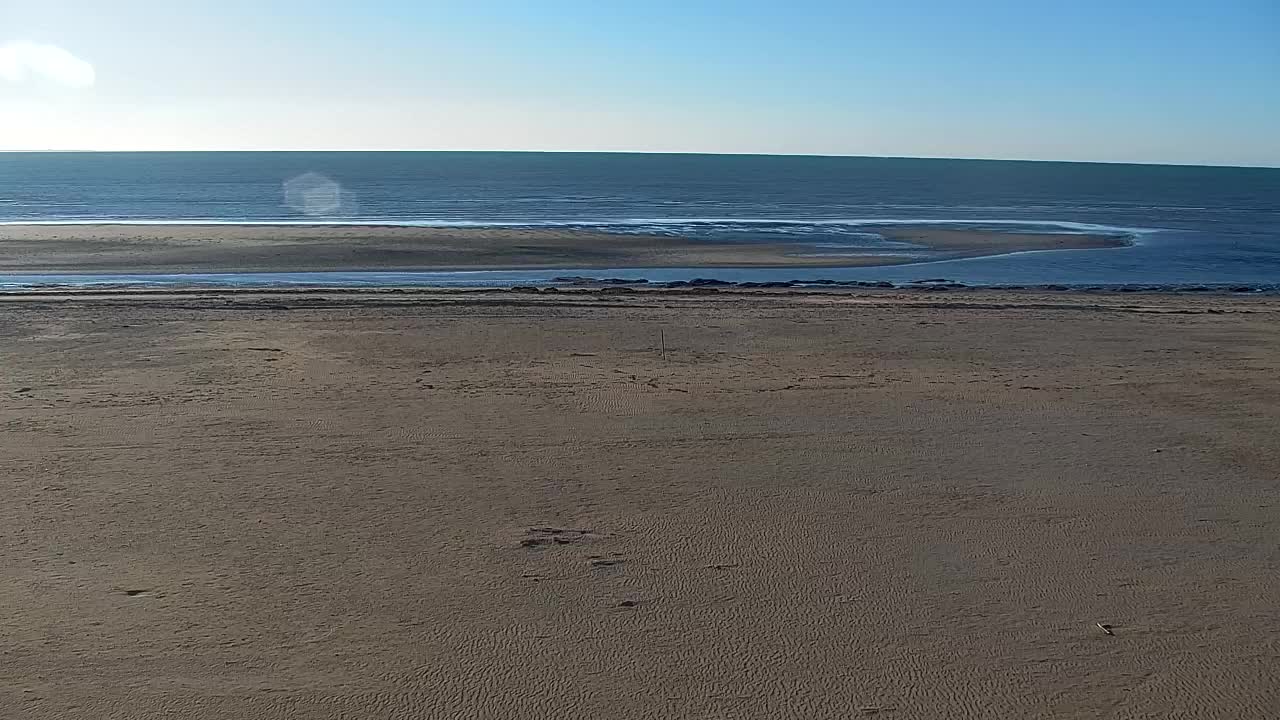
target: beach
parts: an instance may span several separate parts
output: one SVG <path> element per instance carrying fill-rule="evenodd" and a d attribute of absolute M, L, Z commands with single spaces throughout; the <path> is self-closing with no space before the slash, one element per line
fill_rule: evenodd
<path fill-rule="evenodd" d="M 11 718 L 677 717 L 812 718 L 1272 717 L 1280 701 L 1280 556 L 1273 550 L 1280 527 L 1280 305 L 1274 297 L 869 290 L 721 292 L 697 290 L 519 292 L 489 291 L 43 293 L 0 295 L 0 472 L 7 480 L 0 541 L 0 716 Z M 5 269 L 114 269 L 156 257 L 155 268 L 264 269 L 298 262 L 303 231 L 108 227 L 4 229 Z M 443 249 L 458 231 L 394 230 L 306 229 L 304 236 L 355 242 L 375 268 L 456 254 L 455 267 L 501 266 L 557 247 L 581 267 L 586 238 L 569 234 L 469 233 L 464 250 Z M 670 238 L 618 239 L 617 257 L 690 261 L 699 251 Z M 725 251 L 776 261 L 773 249 Z"/>
<path fill-rule="evenodd" d="M 0 225 L 0 272 L 99 273 L 302 272 L 313 271 L 592 268 L 741 267 L 840 267 L 900 264 L 928 260 L 967 258 L 1037 250 L 1085 249 L 1126 246 L 1127 238 L 1116 234 L 1002 232 L 919 225 L 866 226 L 865 230 L 904 246 L 867 249 L 831 249 L 799 242 L 711 241 L 671 235 L 619 234 L 570 229 L 522 228 L 455 228 L 363 225 L 183 225 L 80 224 L 76 225 Z"/>

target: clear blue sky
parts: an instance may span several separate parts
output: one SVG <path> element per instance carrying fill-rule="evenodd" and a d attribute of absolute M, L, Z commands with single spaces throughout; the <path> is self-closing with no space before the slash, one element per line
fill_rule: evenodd
<path fill-rule="evenodd" d="M 1276 0 L 1080 0 L 1069 2 L 982 0 L 771 0 L 518 0 L 373 0 L 354 2 L 285 0 L 4 0 L 0 7 L 0 149 L 362 149 L 369 148 L 695 151 L 1020 158 L 1225 164 L 1280 165 L 1280 3 Z"/>

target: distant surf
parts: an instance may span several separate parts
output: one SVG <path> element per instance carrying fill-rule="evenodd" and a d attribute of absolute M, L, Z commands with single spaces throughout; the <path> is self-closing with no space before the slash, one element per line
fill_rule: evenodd
<path fill-rule="evenodd" d="M 1161 231 L 1155 227 L 1125 227 L 1057 220 L 922 218 L 678 218 L 632 218 L 608 220 L 553 220 L 531 221 L 409 219 L 400 218 L 324 219 L 300 219 L 282 220 L 245 218 L 235 219 L 200 218 L 150 219 L 96 217 L 73 219 L 0 219 L 0 226 L 27 225 L 60 226 L 111 225 L 166 226 L 253 226 L 312 227 L 335 226 L 465 228 L 554 228 L 604 230 L 617 229 L 632 233 L 649 230 L 664 232 L 704 228 L 727 228 L 751 230 L 794 230 L 802 232 L 813 227 L 830 231 L 848 227 L 852 233 L 868 227 L 896 225 L 954 227 L 967 229 L 1016 228 L 1023 232 L 1144 234 Z"/>

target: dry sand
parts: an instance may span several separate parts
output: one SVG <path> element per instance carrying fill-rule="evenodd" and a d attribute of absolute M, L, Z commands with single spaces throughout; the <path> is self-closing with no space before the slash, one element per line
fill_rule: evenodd
<path fill-rule="evenodd" d="M 895 255 L 812 255 L 824 251 L 801 244 L 710 242 L 667 236 L 633 236 L 562 230 L 429 228 L 374 226 L 262 226 L 0 225 L 0 272 L 156 273 L 428 269 L 841 266 L 902 264 L 913 259 Z M 1126 242 L 1118 236 L 1008 233 L 907 226 L 887 226 L 873 229 L 890 239 L 906 241 L 936 251 L 930 259 L 969 257 L 1030 250 L 1049 250 L 1123 246 Z"/>
<path fill-rule="evenodd" d="M 498 293 L 70 296 L 0 300 L 0 471 L 6 500 L 0 507 L 0 718 L 1038 718 L 1270 718 L 1280 706 L 1280 443 L 1280 307 L 1275 299 L 962 293 L 949 296 L 683 293 L 521 295 Z"/>

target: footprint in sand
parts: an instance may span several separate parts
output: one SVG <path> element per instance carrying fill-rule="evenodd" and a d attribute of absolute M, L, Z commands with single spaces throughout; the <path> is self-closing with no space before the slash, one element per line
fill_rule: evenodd
<path fill-rule="evenodd" d="M 530 548 L 553 547 L 573 544 L 595 538 L 590 530 L 572 529 L 565 529 L 553 527 L 533 527 L 526 530 L 526 537 L 519 542 L 521 547 Z"/>

